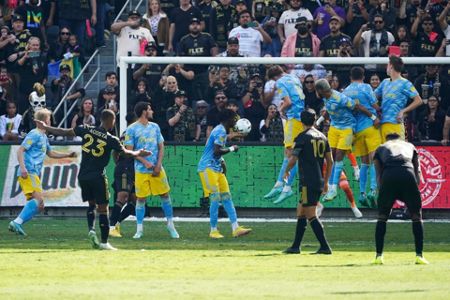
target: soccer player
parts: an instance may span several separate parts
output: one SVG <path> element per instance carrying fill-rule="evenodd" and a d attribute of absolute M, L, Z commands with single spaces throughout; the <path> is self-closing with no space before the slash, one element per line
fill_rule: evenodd
<path fill-rule="evenodd" d="M 330 179 L 328 191 L 324 197 L 324 201 L 330 201 L 337 196 L 337 187 L 344 165 L 343 160 L 346 154 L 352 149 L 353 129 L 356 124 L 356 121 L 352 111 L 359 111 L 372 118 L 372 113 L 352 99 L 337 91 L 331 89 L 330 85 L 326 79 L 318 79 L 315 84 L 316 90 L 320 97 L 324 98 L 326 110 L 330 117 L 331 121 L 331 125 L 328 132 L 328 138 L 330 146 L 332 150 L 333 158 L 335 162 Z"/>
<path fill-rule="evenodd" d="M 175 228 L 173 221 L 173 211 L 170 194 L 169 195 L 170 188 L 166 174 L 162 165 L 162 161 L 164 156 L 164 139 L 161 133 L 160 128 L 156 123 L 149 121 L 153 119 L 153 111 L 149 102 L 138 102 L 135 106 L 134 111 L 138 119 L 137 121 L 127 128 L 125 135 L 125 145 L 129 150 L 143 148 L 148 149 L 154 154 L 146 158 L 138 157 L 135 161 L 135 187 L 137 200 L 136 203 L 136 211 L 137 229 L 136 233 L 132 238 L 139 239 L 143 237 L 143 223 L 145 215 L 145 206 L 147 197 L 154 195 L 160 196 L 163 211 L 167 221 L 167 228 L 172 238 L 179 238 L 179 235 Z"/>
<path fill-rule="evenodd" d="M 320 247 L 314 254 L 332 254 L 331 249 L 326 239 L 322 225 L 316 213 L 316 207 L 320 199 L 322 192 L 326 192 L 328 179 L 331 174 L 333 163 L 333 159 L 327 139 L 322 133 L 313 127 L 316 115 L 313 109 L 306 109 L 301 114 L 301 120 L 305 130 L 295 139 L 294 147 L 286 168 L 286 176 L 290 176 L 288 173 L 298 161 L 299 175 L 300 179 L 299 184 L 301 193 L 301 197 L 297 209 L 297 217 L 298 217 L 294 241 L 291 247 L 287 248 L 283 253 L 290 254 L 298 254 L 301 252 L 300 248 L 303 236 L 306 229 L 308 220 L 315 235 L 320 243 Z M 326 169 L 325 176 L 323 176 L 322 169 L 325 158 L 326 162 Z"/>
<path fill-rule="evenodd" d="M 285 149 L 284 158 L 276 183 L 270 192 L 264 196 L 265 199 L 269 199 L 279 195 L 277 199 L 272 203 L 278 204 L 293 195 L 292 189 L 292 185 L 298 170 L 296 164 L 291 171 L 285 185 L 283 178 L 290 155 L 291 157 L 294 140 L 303 129 L 303 126 L 300 120 L 300 115 L 304 108 L 304 100 L 305 98 L 299 78 L 294 75 L 285 73 L 280 66 L 272 66 L 268 72 L 268 77 L 272 80 L 276 81 L 277 92 L 282 100 L 283 102 L 280 108 L 281 113 L 286 115 L 287 121 L 284 128 L 284 143 Z"/>
<path fill-rule="evenodd" d="M 375 170 L 373 163 L 373 156 L 375 151 L 381 143 L 381 136 L 378 129 L 380 122 L 377 116 L 377 111 L 379 108 L 377 104 L 377 99 L 370 85 L 363 82 L 364 78 L 364 69 L 360 67 L 353 67 L 350 72 L 351 84 L 342 92 L 347 96 L 353 99 L 355 102 L 364 107 L 372 114 L 370 117 L 360 112 L 355 113 L 356 122 L 353 146 L 354 146 L 353 153 L 361 159 L 360 176 L 360 190 L 359 203 L 364 206 L 369 206 L 368 197 L 373 203 L 376 197 L 377 189 Z M 366 198 L 366 187 L 368 174 L 370 174 L 370 191 Z"/>
<path fill-rule="evenodd" d="M 402 137 L 397 133 L 391 133 L 386 136 L 387 142 L 381 145 L 375 152 L 374 161 L 378 181 L 380 189 L 378 200 L 378 220 L 376 226 L 375 236 L 376 242 L 376 257 L 372 264 L 384 264 L 383 256 L 384 238 L 386 231 L 387 222 L 394 202 L 398 199 L 404 202 L 408 208 L 411 214 L 412 224 L 412 228 L 415 240 L 416 264 L 428 264 L 428 262 L 423 256 L 423 241 L 422 204 L 419 186 L 421 176 L 419 160 L 417 151 L 413 145 L 400 139 Z"/>
<path fill-rule="evenodd" d="M 226 175 L 226 166 L 222 155 L 238 151 L 239 147 L 235 145 L 226 148 L 227 134 L 231 128 L 233 128 L 236 122 L 235 113 L 229 109 L 225 109 L 218 114 L 220 124 L 213 129 L 207 141 L 201 158 L 198 165 L 198 171 L 204 192 L 204 196 L 210 199 L 210 224 L 211 228 L 209 237 L 215 239 L 220 239 L 224 237 L 218 230 L 217 226 L 218 220 L 219 205 L 221 201 L 231 223 L 233 237 L 239 237 L 248 234 L 253 230 L 246 228 L 238 224 L 236 211 L 232 199 Z"/>
<path fill-rule="evenodd" d="M 414 86 L 411 82 L 401 76 L 401 73 L 404 65 L 402 59 L 396 56 L 390 56 L 388 65 L 387 66 L 387 74 L 391 77 L 382 81 L 382 82 L 375 90 L 375 94 L 381 101 L 381 136 L 383 144 L 386 140 L 386 136 L 391 133 L 398 133 L 402 139 L 405 139 L 405 132 L 403 122 L 403 116 L 423 104 L 422 100 Z M 413 100 L 408 106 L 407 103 L 409 99 Z"/>
<path fill-rule="evenodd" d="M 27 202 L 18 217 L 9 223 L 9 230 L 24 236 L 28 235 L 23 231 L 22 225 L 29 221 L 40 211 L 44 209 L 43 191 L 40 179 L 41 172 L 44 161 L 46 155 L 52 158 L 58 159 L 59 158 L 76 157 L 76 152 L 66 153 L 62 153 L 52 150 L 46 135 L 46 130 L 35 128 L 28 133 L 22 143 L 17 152 L 17 157 L 19 164 L 19 168 L 17 171 L 18 182 L 26 198 Z M 46 109 L 42 109 L 35 112 L 34 119 L 44 122 L 49 125 L 51 121 L 51 111 Z"/>
<path fill-rule="evenodd" d="M 115 127 L 115 113 L 108 109 L 104 109 L 101 114 L 101 122 L 100 126 L 90 126 L 86 125 L 68 129 L 57 128 L 51 127 L 43 122 L 36 122 L 37 126 L 46 130 L 50 133 L 59 136 L 78 136 L 82 137 L 82 156 L 79 174 L 78 175 L 78 181 L 81 188 L 82 200 L 89 203 L 87 212 L 88 236 L 94 248 L 105 250 L 117 250 L 108 242 L 109 232 L 108 206 L 109 200 L 108 181 L 106 175 L 105 168 L 108 164 L 112 150 L 128 156 L 139 157 L 151 155 L 151 152 L 146 150 L 130 151 L 124 148 L 118 138 L 108 133 Z M 101 235 L 101 242 L 99 242 L 95 230 L 95 215 L 96 211 L 99 215 L 99 220 Z"/>

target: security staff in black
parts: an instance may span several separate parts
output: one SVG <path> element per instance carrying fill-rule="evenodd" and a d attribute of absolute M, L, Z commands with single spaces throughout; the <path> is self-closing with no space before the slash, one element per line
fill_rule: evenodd
<path fill-rule="evenodd" d="M 108 208 L 109 200 L 109 196 L 107 180 L 105 168 L 109 162 L 111 151 L 114 150 L 124 155 L 136 157 L 139 156 L 149 156 L 151 152 L 143 150 L 133 151 L 127 150 L 120 142 L 118 138 L 108 133 L 115 125 L 115 114 L 112 110 L 106 109 L 101 112 L 101 125 L 96 127 L 92 126 L 82 126 L 71 129 L 64 129 L 47 126 L 41 122 L 37 122 L 37 126 L 44 128 L 51 134 L 58 136 L 80 136 L 82 139 L 82 155 L 78 180 L 82 193 L 82 200 L 89 203 L 87 214 L 87 219 L 90 239 L 94 248 L 106 250 L 117 250 L 108 243 L 109 231 Z M 99 219 L 101 234 L 101 243 L 99 243 L 95 230 L 95 211 L 99 212 Z"/>
<path fill-rule="evenodd" d="M 320 248 L 314 254 L 332 254 L 331 249 L 326 239 L 322 225 L 316 213 L 316 207 L 322 193 L 327 191 L 327 183 L 332 170 L 333 162 L 331 151 L 326 137 L 319 131 L 313 127 L 316 119 L 315 111 L 311 109 L 306 109 L 301 114 L 301 120 L 305 130 L 296 137 L 292 156 L 290 157 L 286 171 L 286 177 L 291 168 L 298 162 L 300 182 L 299 182 L 301 197 L 297 209 L 297 223 L 294 242 L 291 247 L 287 248 L 283 253 L 290 254 L 299 254 L 302 239 L 307 226 L 307 218 L 316 237 L 320 243 Z M 326 160 L 326 172 L 324 177 L 322 172 L 324 160 Z"/>
<path fill-rule="evenodd" d="M 413 232 L 415 240 L 416 264 L 429 264 L 422 256 L 423 246 L 423 227 L 421 211 L 422 203 L 419 188 L 421 174 L 418 153 L 415 147 L 411 144 L 401 140 L 399 135 L 395 133 L 387 135 L 387 142 L 383 144 L 375 151 L 374 162 L 376 170 L 378 185 L 380 187 L 378 201 L 378 218 L 375 235 L 376 243 L 376 257 L 373 264 L 383 264 L 383 256 L 384 238 L 386 231 L 386 225 L 393 205 L 396 200 L 404 201 L 409 210 L 411 215 Z"/>
<path fill-rule="evenodd" d="M 185 35 L 180 41 L 178 45 L 178 56 L 202 57 L 215 56 L 218 54 L 218 49 L 214 40 L 210 34 L 201 32 L 201 24 L 199 18 L 192 18 L 189 27 L 189 34 Z M 192 100 L 196 101 L 205 99 L 209 82 L 208 73 L 208 65 L 197 64 L 186 66 L 195 73 L 194 78 L 192 83 L 193 87 L 193 95 Z"/>

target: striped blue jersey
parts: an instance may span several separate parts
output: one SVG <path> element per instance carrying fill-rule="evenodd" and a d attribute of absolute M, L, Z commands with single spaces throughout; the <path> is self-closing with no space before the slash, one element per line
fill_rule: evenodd
<path fill-rule="evenodd" d="M 374 115 L 378 115 L 373 105 L 377 103 L 377 99 L 370 85 L 365 83 L 353 82 L 343 91 L 344 94 L 354 100 L 356 104 L 358 104 L 364 107 L 370 111 Z M 373 126 L 373 122 L 371 118 L 359 111 L 354 112 L 356 122 L 355 133 L 360 132 L 369 127 Z"/>

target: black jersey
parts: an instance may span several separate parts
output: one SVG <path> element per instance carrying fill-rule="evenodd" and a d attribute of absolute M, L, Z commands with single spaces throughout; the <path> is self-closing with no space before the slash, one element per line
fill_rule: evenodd
<path fill-rule="evenodd" d="M 190 34 L 184 36 L 180 41 L 178 47 L 178 56 L 204 57 L 204 56 L 208 57 L 211 56 L 211 49 L 218 46 L 210 34 L 201 32 L 197 36 L 193 36 Z M 200 73 L 206 72 L 208 69 L 208 65 L 190 65 L 190 69 L 193 70 L 196 75 Z"/>
<path fill-rule="evenodd" d="M 298 57 L 310 57 L 314 56 L 313 53 L 312 39 L 310 35 L 306 36 L 308 37 L 303 38 L 297 35 L 296 41 L 295 52 L 295 56 Z"/>
<path fill-rule="evenodd" d="M 134 157 L 128 157 L 123 155 L 119 155 L 117 160 L 116 162 L 116 166 L 114 172 L 114 176 L 120 176 L 125 173 L 133 174 L 134 176 L 134 161 L 135 161 Z M 123 142 L 125 138 L 124 134 L 120 137 L 120 141 Z"/>
<path fill-rule="evenodd" d="M 78 179 L 87 180 L 96 178 L 105 174 L 105 169 L 110 159 L 110 155 L 112 150 L 120 152 L 124 149 L 118 138 L 108 133 L 104 128 L 85 125 L 84 126 L 74 127 L 74 133 L 82 138 L 82 156 L 80 170 L 78 175 Z"/>
<path fill-rule="evenodd" d="M 293 155 L 297 156 L 298 160 L 300 179 L 300 188 L 304 186 L 319 191 L 323 189 L 324 181 L 322 170 L 325 154 L 326 153 L 330 152 L 330 149 L 327 138 L 319 131 L 314 128 L 311 128 L 299 134 L 295 140 L 295 143 L 293 151 Z"/>
<path fill-rule="evenodd" d="M 418 153 L 415 147 L 410 143 L 397 139 L 388 141 L 380 146 L 375 153 L 374 159 L 378 160 L 383 169 L 383 173 L 392 168 L 403 168 L 407 170 L 413 171 L 414 169 L 413 161 L 417 159 Z"/>

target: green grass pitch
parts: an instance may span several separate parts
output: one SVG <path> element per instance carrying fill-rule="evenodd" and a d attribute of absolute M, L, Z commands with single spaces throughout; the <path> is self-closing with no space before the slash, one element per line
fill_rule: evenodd
<path fill-rule="evenodd" d="M 29 236 L 25 238 L 7 232 L 7 220 L 0 220 L 0 299 L 301 299 L 450 299 L 450 223 L 425 223 L 425 256 L 431 263 L 426 266 L 414 266 L 413 240 L 410 223 L 389 223 L 386 239 L 385 266 L 369 265 L 374 256 L 373 249 L 374 223 L 325 223 L 326 234 L 334 251 L 332 256 L 316 256 L 308 254 L 318 248 L 315 239 L 308 227 L 301 255 L 283 255 L 280 251 L 289 246 L 294 232 L 295 223 L 264 223 L 242 224 L 254 228 L 252 235 L 237 239 L 232 238 L 228 222 L 219 224 L 225 239 L 218 241 L 208 239 L 208 223 L 193 223 L 179 222 L 177 226 L 181 236 L 181 240 L 171 240 L 162 222 L 145 222 L 145 238 L 137 241 L 131 239 L 135 228 L 134 222 L 125 222 L 122 231 L 125 238 L 110 240 L 121 251 L 109 252 L 92 250 L 86 238 L 87 234 L 85 219 L 35 219 L 24 227 Z"/>

